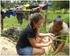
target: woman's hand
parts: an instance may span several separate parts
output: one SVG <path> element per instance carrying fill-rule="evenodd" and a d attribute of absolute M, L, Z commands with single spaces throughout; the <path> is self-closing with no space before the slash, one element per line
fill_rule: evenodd
<path fill-rule="evenodd" d="M 39 33 L 40 38 L 41 37 L 48 37 L 52 39 L 53 41 L 55 39 L 55 35 L 51 33 Z M 48 38 L 46 38 L 46 39 L 47 39 Z"/>
<path fill-rule="evenodd" d="M 29 38 L 29 40 L 33 47 L 46 47 L 53 43 L 53 39 L 54 37 L 53 37 L 53 34 L 50 33 L 48 33 L 44 35 L 44 34 L 42 36 L 45 36 L 45 39 L 43 39 L 44 42 L 40 42 L 38 43 L 36 39 L 33 38 Z M 40 41 L 41 39 L 39 39 Z M 46 39 L 46 38 L 48 38 Z M 46 42 L 44 43 L 44 42 Z M 44 37 L 43 37 L 44 38 Z M 47 40 L 48 39 L 48 40 Z"/>
<path fill-rule="evenodd" d="M 47 42 L 51 41 L 49 37 L 44 37 L 42 40 L 43 43 L 49 43 Z"/>

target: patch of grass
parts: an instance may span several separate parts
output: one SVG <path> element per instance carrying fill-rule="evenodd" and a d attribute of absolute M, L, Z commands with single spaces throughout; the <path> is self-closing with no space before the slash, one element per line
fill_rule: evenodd
<path fill-rule="evenodd" d="M 18 24 L 16 23 L 18 23 L 16 17 L 11 16 L 10 18 L 6 17 L 5 16 L 4 23 L 4 28 L 9 28 L 7 27 L 15 26 L 15 28 Z"/>
<path fill-rule="evenodd" d="M 41 32 L 46 33 L 47 32 L 45 27 L 43 26 L 41 26 L 40 31 Z"/>
<path fill-rule="evenodd" d="M 48 13 L 47 16 L 47 21 L 50 23 L 51 22 L 59 15 L 62 17 L 63 21 L 67 23 L 68 21 L 69 23 L 69 14 L 65 14 L 59 13 L 61 14 L 55 13 Z"/>
<path fill-rule="evenodd" d="M 10 18 L 6 17 L 5 16 L 4 23 L 4 28 L 14 27 L 12 26 L 17 27 L 19 26 L 19 25 L 16 17 L 12 16 Z M 27 24 L 27 20 L 25 19 L 23 19 L 23 24 L 21 25 L 23 29 L 24 28 L 25 28 Z"/>

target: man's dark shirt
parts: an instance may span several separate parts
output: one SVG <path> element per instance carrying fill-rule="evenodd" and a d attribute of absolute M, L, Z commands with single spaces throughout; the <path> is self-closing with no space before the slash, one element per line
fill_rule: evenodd
<path fill-rule="evenodd" d="M 33 30 L 31 26 L 32 25 L 28 25 L 22 33 L 18 41 L 16 46 L 20 48 L 29 47 L 27 46 L 31 47 L 31 45 L 28 39 L 29 38 L 35 37 L 36 33 L 37 32 Z"/>

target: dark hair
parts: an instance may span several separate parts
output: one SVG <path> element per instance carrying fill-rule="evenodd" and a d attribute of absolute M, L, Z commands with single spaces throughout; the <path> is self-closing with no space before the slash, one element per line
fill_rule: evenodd
<path fill-rule="evenodd" d="M 38 30 L 34 28 L 34 30 L 33 27 L 34 27 L 33 22 L 37 23 L 39 20 L 43 19 L 43 17 L 38 13 L 33 13 L 35 14 L 31 15 L 30 20 L 30 24 L 32 28 L 34 32 L 35 39 L 38 32 L 36 31 Z"/>
<path fill-rule="evenodd" d="M 61 16 L 57 16 L 54 20 L 54 22 L 58 24 L 62 24 L 63 20 L 62 21 Z"/>
<path fill-rule="evenodd" d="M 33 28 L 33 22 L 37 23 L 37 22 L 42 19 L 44 18 L 40 15 L 42 14 L 37 13 L 33 13 L 35 14 L 31 15 L 30 20 L 30 24 Z"/>

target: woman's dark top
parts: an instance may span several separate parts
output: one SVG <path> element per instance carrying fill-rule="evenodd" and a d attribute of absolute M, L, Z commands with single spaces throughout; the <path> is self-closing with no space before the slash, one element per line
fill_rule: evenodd
<path fill-rule="evenodd" d="M 31 25 L 27 25 L 27 26 L 23 32 L 22 33 L 17 43 L 16 47 L 22 48 L 27 47 L 31 47 L 31 45 L 28 39 L 29 38 L 35 37 L 36 33 L 36 31 L 32 29 Z"/>

